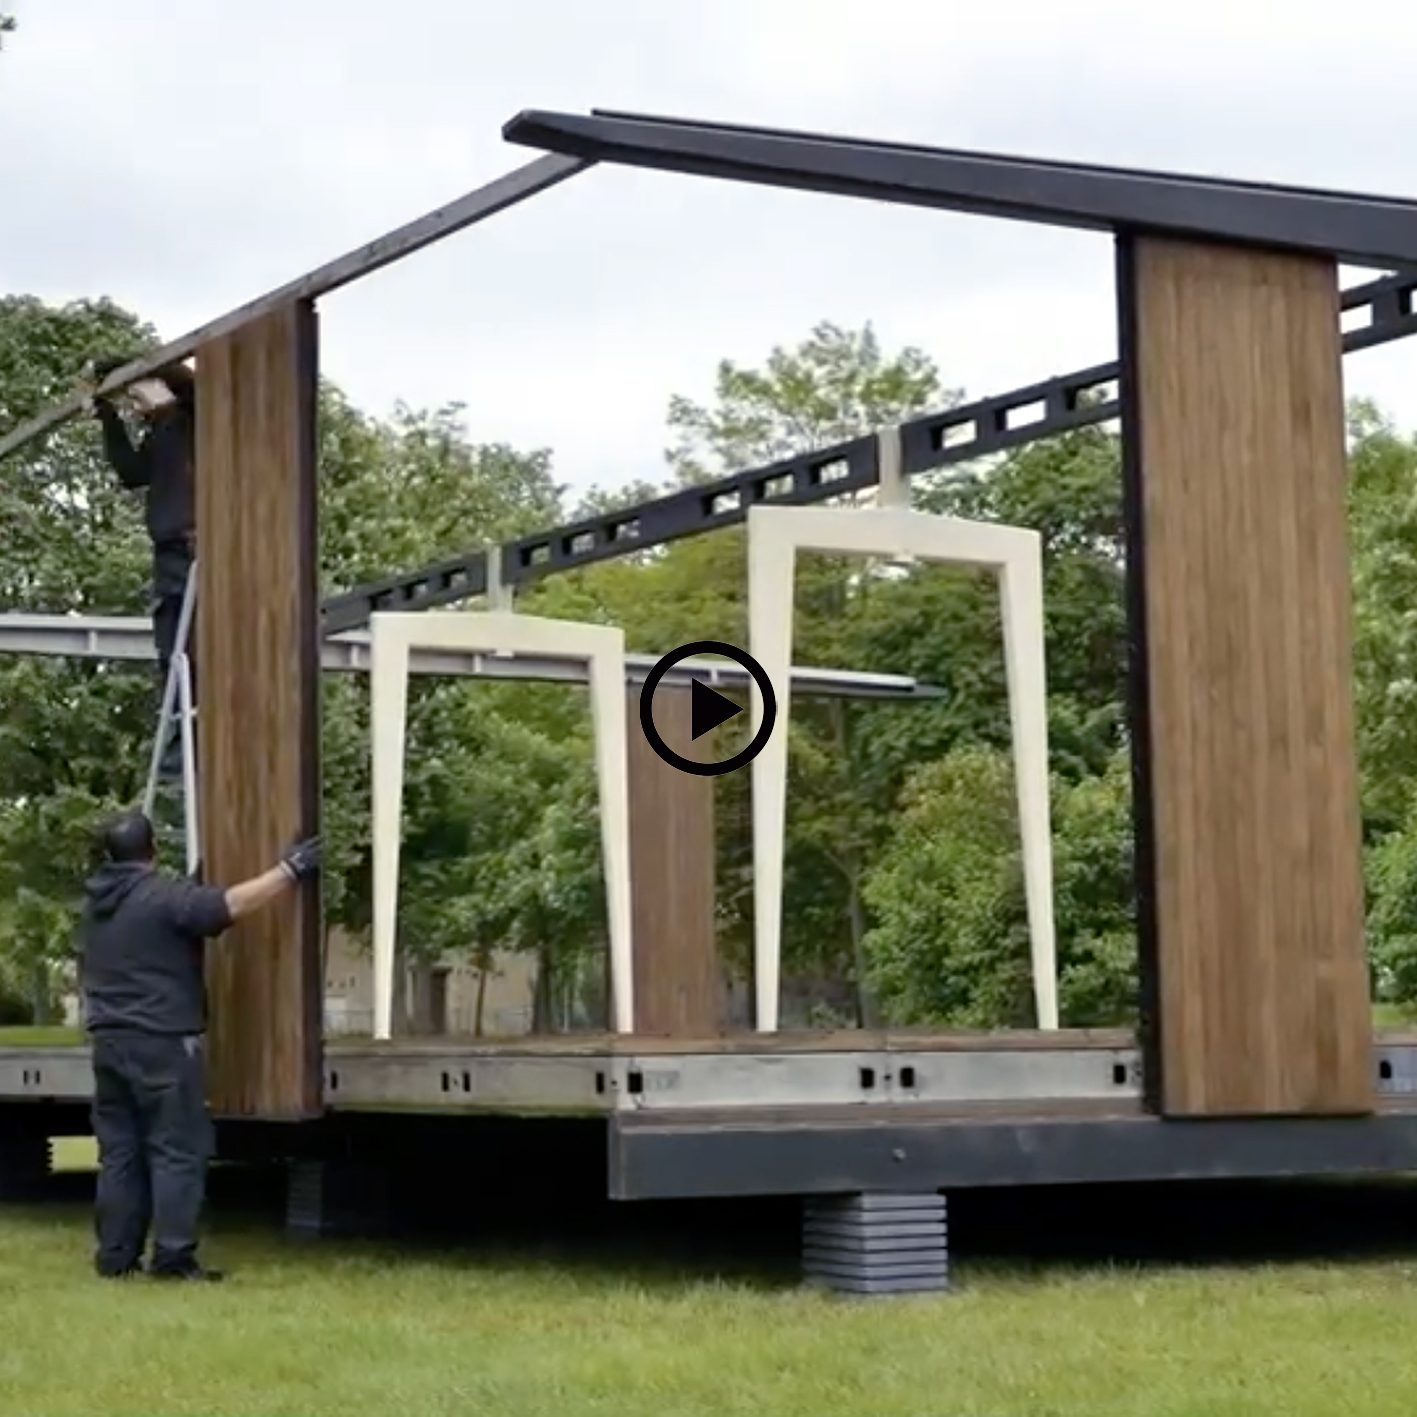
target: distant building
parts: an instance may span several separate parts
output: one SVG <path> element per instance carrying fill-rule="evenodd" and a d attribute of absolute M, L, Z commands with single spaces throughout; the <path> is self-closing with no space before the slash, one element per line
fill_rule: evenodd
<path fill-rule="evenodd" d="M 465 960 L 452 959 L 422 972 L 423 989 L 406 988 L 406 995 L 418 995 L 417 1031 L 425 1033 L 471 1035 L 477 1032 L 479 994 L 481 990 L 482 1033 L 489 1037 L 519 1036 L 532 1032 L 537 961 L 530 955 L 498 951 L 483 986 L 482 972 Z M 373 1035 L 372 960 L 368 952 L 337 927 L 328 932 L 325 965 L 324 1030 L 327 1035 Z M 64 1026 L 81 1027 L 81 1003 L 73 981 L 62 997 Z"/>
<path fill-rule="evenodd" d="M 370 1035 L 373 1030 L 372 960 L 367 950 L 352 942 L 344 931 L 335 929 L 329 932 L 326 948 L 324 1026 L 328 1035 Z M 520 1036 L 532 1030 L 537 965 L 534 956 L 499 951 L 486 978 L 482 1001 L 482 1034 L 491 1037 Z M 426 991 L 421 1001 L 420 1033 L 472 1035 L 477 1031 L 478 995 L 483 986 L 482 972 L 465 960 L 453 958 L 426 971 Z"/>

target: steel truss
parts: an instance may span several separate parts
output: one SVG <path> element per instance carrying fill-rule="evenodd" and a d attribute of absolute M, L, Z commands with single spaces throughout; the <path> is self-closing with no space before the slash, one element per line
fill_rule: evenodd
<path fill-rule="evenodd" d="M 744 521 L 753 504 L 805 505 L 871 489 L 881 480 L 876 435 L 869 435 L 683 490 L 641 504 L 501 544 L 500 581 L 509 586 L 525 585 L 546 574 L 581 567 Z M 909 476 L 975 460 L 1120 417 L 1119 362 L 1111 361 L 913 420 L 902 425 L 902 472 Z M 365 626 L 374 612 L 423 610 L 484 595 L 489 589 L 487 550 L 480 549 L 354 588 L 324 601 L 323 632 L 329 635 Z M 1345 353 L 1372 348 L 1417 332 L 1417 273 L 1403 272 L 1360 284 L 1341 293 Z"/>

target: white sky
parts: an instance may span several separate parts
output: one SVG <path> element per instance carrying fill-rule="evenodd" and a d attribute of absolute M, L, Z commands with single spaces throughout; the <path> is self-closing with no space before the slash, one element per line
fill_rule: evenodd
<path fill-rule="evenodd" d="M 110 294 L 172 337 L 537 155 L 501 141 L 501 125 L 521 108 L 609 108 L 834 131 L 906 141 L 1417 196 L 1417 7 L 1399 0 L 1099 1 L 1083 7 L 1019 0 L 422 0 L 2 0 L 21 22 L 0 58 L 0 291 L 59 299 Z M 321 302 L 324 369 L 369 411 L 462 400 L 475 438 L 554 450 L 557 475 L 573 486 L 661 476 L 669 395 L 707 396 L 720 357 L 754 363 L 822 320 L 874 323 L 886 344 L 918 343 L 938 360 L 944 382 L 980 396 L 1114 357 L 1111 248 L 1106 237 L 604 167 Z M 1417 425 L 1417 338 L 1347 359 L 1348 391 L 1376 397 L 1404 428 Z"/>

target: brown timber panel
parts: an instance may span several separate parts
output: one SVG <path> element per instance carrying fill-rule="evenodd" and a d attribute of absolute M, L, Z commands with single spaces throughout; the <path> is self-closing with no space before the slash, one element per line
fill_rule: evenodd
<path fill-rule="evenodd" d="M 693 1038 L 709 1037 L 718 1031 L 721 1016 L 714 894 L 716 877 L 714 779 L 682 772 L 661 760 L 648 743 L 640 723 L 639 692 L 634 691 L 629 702 L 629 804 L 636 1033 Z M 690 739 L 691 690 L 661 687 L 654 695 L 654 725 L 669 747 L 688 759 L 705 761 L 710 734 L 695 744 Z"/>
<path fill-rule="evenodd" d="M 228 885 L 265 871 L 291 841 L 319 828 L 315 397 L 316 317 L 308 301 L 285 306 L 198 350 L 197 469 L 200 810 L 205 880 Z M 208 950 L 210 1096 L 218 1115 L 290 1118 L 312 1115 L 321 1108 L 321 919 L 319 886 L 308 884 L 239 924 Z"/>
<path fill-rule="evenodd" d="M 1336 265 L 1323 259 L 1137 237 L 1132 247 L 1131 331 L 1144 580 L 1152 826 L 1155 988 L 1162 1111 L 1172 1115 L 1348 1113 L 1372 1110 L 1372 1025 L 1364 945 L 1355 729 L 1351 690 L 1351 579 L 1345 526 L 1345 435 Z"/>

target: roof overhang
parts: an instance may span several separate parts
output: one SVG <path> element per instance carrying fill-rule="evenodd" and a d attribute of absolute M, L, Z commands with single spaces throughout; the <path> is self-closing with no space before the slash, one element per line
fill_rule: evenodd
<path fill-rule="evenodd" d="M 528 109 L 504 124 L 503 135 L 510 142 L 582 159 L 1063 226 L 1114 232 L 1145 232 L 1331 256 L 1350 265 L 1385 267 L 1417 265 L 1417 202 L 1386 197 L 1167 173 L 1067 163 L 798 132 L 594 110 L 588 116 Z"/>

